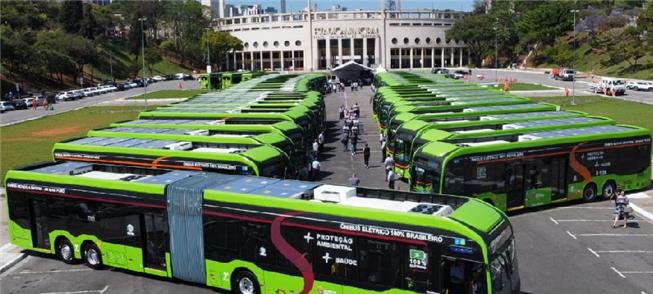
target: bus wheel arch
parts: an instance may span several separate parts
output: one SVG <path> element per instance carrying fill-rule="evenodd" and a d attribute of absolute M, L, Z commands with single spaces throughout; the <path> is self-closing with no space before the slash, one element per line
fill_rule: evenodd
<path fill-rule="evenodd" d="M 93 269 L 101 269 L 103 266 L 102 258 L 102 254 L 100 250 L 94 242 L 88 240 L 83 242 L 81 247 L 82 249 L 82 257 L 87 266 Z"/>
<path fill-rule="evenodd" d="M 595 183 L 594 182 L 590 182 L 584 187 L 582 197 L 584 202 L 591 202 L 595 200 L 597 195 L 597 187 Z"/>
<path fill-rule="evenodd" d="M 238 268 L 233 271 L 231 280 L 232 286 L 232 292 L 242 294 L 261 294 L 260 285 L 256 277 L 252 272 L 245 268 Z"/>
<path fill-rule="evenodd" d="M 603 187 L 602 192 L 602 197 L 606 199 L 613 197 L 615 195 L 617 187 L 616 182 L 613 180 L 611 179 L 607 181 L 606 182 Z"/>
<path fill-rule="evenodd" d="M 74 264 L 75 262 L 74 251 L 74 247 L 70 241 L 64 236 L 60 236 L 55 239 L 55 252 L 58 258 L 65 263 L 70 264 Z"/>

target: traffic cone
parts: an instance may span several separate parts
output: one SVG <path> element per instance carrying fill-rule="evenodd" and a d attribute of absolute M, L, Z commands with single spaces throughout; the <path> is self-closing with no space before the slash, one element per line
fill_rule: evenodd
<path fill-rule="evenodd" d="M 616 91 L 613 87 L 612 92 L 612 96 L 615 97 L 616 97 Z"/>
<path fill-rule="evenodd" d="M 567 97 L 569 96 L 569 89 L 566 87 L 564 87 L 564 96 Z"/>
<path fill-rule="evenodd" d="M 181 89 L 182 87 L 183 89 L 182 83 L 180 82 L 177 83 L 177 88 Z"/>
<path fill-rule="evenodd" d="M 504 86 L 503 91 L 507 93 L 508 91 L 509 93 L 509 88 L 507 80 L 505 83 L 504 81 Z"/>

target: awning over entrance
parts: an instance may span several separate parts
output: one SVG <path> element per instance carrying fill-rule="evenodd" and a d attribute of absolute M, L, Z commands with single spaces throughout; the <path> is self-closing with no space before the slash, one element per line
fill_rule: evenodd
<path fill-rule="evenodd" d="M 347 81 L 351 81 L 364 79 L 369 76 L 373 69 L 364 65 L 357 63 L 354 61 L 350 61 L 331 69 L 331 74 L 337 76 L 340 80 Z"/>

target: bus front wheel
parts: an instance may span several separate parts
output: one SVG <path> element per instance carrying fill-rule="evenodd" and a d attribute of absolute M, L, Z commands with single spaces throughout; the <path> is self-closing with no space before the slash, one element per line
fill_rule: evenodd
<path fill-rule="evenodd" d="M 595 200 L 597 194 L 597 190 L 595 185 L 593 184 L 589 184 L 584 188 L 583 193 L 583 200 L 586 202 L 591 202 Z"/>
<path fill-rule="evenodd" d="M 239 271 L 233 280 L 232 290 L 233 288 L 234 293 L 245 294 L 260 294 L 260 289 L 259 284 L 255 276 L 251 272 L 247 271 Z"/>
<path fill-rule="evenodd" d="M 74 257 L 74 249 L 71 243 L 67 239 L 62 237 L 62 238 L 57 241 L 56 244 L 56 253 L 58 258 L 65 263 L 69 264 L 73 264 L 75 262 Z"/>
<path fill-rule="evenodd" d="M 616 184 L 611 180 L 604 185 L 603 190 L 603 195 L 602 193 L 603 198 L 608 199 L 613 197 L 616 191 Z"/>
<path fill-rule="evenodd" d="M 90 268 L 97 269 L 101 269 L 102 267 L 102 257 L 101 252 L 98 247 L 94 244 L 93 243 L 89 243 L 83 247 L 83 257 L 85 262 Z"/>

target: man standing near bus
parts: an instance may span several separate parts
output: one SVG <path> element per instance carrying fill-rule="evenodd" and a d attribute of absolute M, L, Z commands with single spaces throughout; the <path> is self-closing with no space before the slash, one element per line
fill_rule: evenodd
<path fill-rule="evenodd" d="M 320 163 L 317 159 L 318 158 L 314 158 L 311 165 L 311 180 L 319 180 L 321 164 Z"/>
<path fill-rule="evenodd" d="M 396 189 L 395 188 L 396 175 L 393 170 L 394 169 L 390 169 L 388 172 L 387 176 L 388 188 L 392 190 Z"/>

